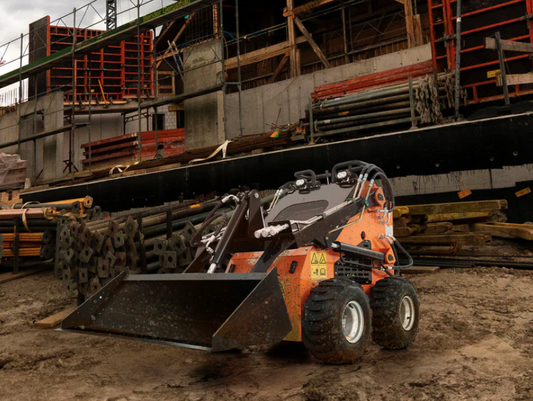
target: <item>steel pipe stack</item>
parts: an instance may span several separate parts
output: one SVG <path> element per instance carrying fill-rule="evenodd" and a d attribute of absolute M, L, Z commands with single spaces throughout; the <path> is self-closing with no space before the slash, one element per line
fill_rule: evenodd
<path fill-rule="evenodd" d="M 99 208 L 92 208 L 93 201 L 91 196 L 79 199 L 63 200 L 44 204 L 33 202 L 20 203 L 4 207 L 0 212 L 0 233 L 1 239 L 0 258 L 5 259 L 12 259 L 15 273 L 17 272 L 20 263 L 41 259 L 47 260 L 53 258 L 56 252 L 55 241 L 58 222 L 64 222 L 74 219 L 90 219 L 98 216 Z"/>
<path fill-rule="evenodd" d="M 151 208 L 117 213 L 105 219 L 88 222 L 76 221 L 60 225 L 58 233 L 59 250 L 58 267 L 67 290 L 72 294 L 78 293 L 79 300 L 85 299 L 93 294 L 118 274 L 127 268 L 134 273 L 173 273 L 183 271 L 193 259 L 196 250 L 191 247 L 190 241 L 209 212 L 220 202 L 216 199 L 201 203 L 189 201 Z M 224 207 L 218 211 L 229 214 L 232 209 Z"/>
<path fill-rule="evenodd" d="M 414 128 L 421 124 L 437 124 L 442 122 L 444 117 L 443 110 L 455 108 L 455 77 L 453 73 L 443 73 L 436 75 L 429 75 L 405 82 L 362 91 L 335 98 L 323 100 L 317 100 L 309 105 L 307 112 L 307 119 L 310 124 L 313 138 L 339 134 L 352 134 L 363 133 L 368 131 L 381 132 L 394 127 L 409 126 L 409 124 Z M 462 99 L 465 100 L 466 91 Z"/>

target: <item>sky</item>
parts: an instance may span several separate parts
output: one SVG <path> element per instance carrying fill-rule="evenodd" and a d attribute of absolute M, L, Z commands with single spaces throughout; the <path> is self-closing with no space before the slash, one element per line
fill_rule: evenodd
<path fill-rule="evenodd" d="M 101 20 L 105 15 L 106 4 L 105 0 L 73 0 L 69 1 L 63 0 L 0 0 L 0 59 L 7 63 L 0 67 L 0 76 L 19 67 L 19 61 L 9 62 L 20 58 L 20 33 L 27 34 L 29 30 L 29 24 L 45 16 L 50 16 L 52 22 L 66 15 L 63 21 L 57 21 L 57 25 L 73 26 L 72 12 L 74 8 L 79 9 L 76 18 L 78 27 L 85 28 Z M 124 11 L 133 7 L 132 1 L 136 4 L 137 0 L 117 0 L 117 6 L 119 14 L 118 19 L 118 26 L 137 18 L 137 10 Z M 142 5 L 141 10 L 141 16 L 173 3 L 173 0 L 140 0 Z M 91 28 L 96 29 L 105 29 L 105 24 L 101 23 Z M 1 94 L 13 88 L 9 87 L 0 89 Z M 6 43 L 14 39 L 18 40 L 7 47 Z M 83 7 L 90 3 L 92 3 L 92 7 Z"/>

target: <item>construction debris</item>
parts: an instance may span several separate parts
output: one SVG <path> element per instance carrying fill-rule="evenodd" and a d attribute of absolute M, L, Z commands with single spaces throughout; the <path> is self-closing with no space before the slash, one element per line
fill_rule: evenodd
<path fill-rule="evenodd" d="M 20 155 L 13 154 L 0 153 L 0 190 L 9 189 L 24 188 L 26 178 L 27 160 L 21 160 Z"/>

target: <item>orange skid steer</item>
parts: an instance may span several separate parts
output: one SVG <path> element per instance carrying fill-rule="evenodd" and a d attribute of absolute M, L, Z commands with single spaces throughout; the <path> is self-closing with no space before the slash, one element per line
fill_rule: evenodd
<path fill-rule="evenodd" d="M 296 172 L 294 181 L 283 185 L 277 192 L 268 210 L 263 210 L 258 192 L 254 190 L 224 197 L 219 206 L 236 203 L 234 213 L 227 226 L 207 235 L 201 235 L 210 224 L 221 217 L 215 208 L 192 241 L 198 248 L 194 261 L 181 274 L 132 275 L 124 271 L 90 298 L 62 322 L 62 330 L 89 334 L 110 335 L 210 351 L 221 351 L 284 341 L 303 341 L 314 357 L 326 363 L 337 364 L 354 362 L 362 356 L 371 338 L 378 344 L 389 349 L 404 349 L 416 339 L 419 322 L 419 302 L 416 291 L 410 282 L 398 276 L 398 271 L 412 266 L 412 259 L 394 237 L 392 228 L 394 200 L 390 183 L 383 171 L 377 166 L 359 161 L 352 161 L 335 165 L 331 172 L 319 175 L 310 170 Z M 410 262 L 400 267 L 399 252 Z"/>

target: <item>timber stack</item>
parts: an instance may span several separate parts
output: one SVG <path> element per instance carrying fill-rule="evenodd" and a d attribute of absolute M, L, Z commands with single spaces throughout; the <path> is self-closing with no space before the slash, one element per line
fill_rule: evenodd
<path fill-rule="evenodd" d="M 507 223 L 507 216 L 503 213 L 508 207 L 508 202 L 504 200 L 486 200 L 482 201 L 401 206 L 396 206 L 394 213 L 394 234 L 413 256 L 484 256 L 487 252 L 485 246 L 491 245 L 494 238 L 533 240 L 533 224 L 517 224 Z"/>

